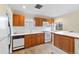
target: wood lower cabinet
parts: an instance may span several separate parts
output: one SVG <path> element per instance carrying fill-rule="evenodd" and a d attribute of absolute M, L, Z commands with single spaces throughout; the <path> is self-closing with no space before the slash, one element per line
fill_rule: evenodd
<path fill-rule="evenodd" d="M 44 43 L 45 39 L 44 37 L 46 36 L 42 33 L 38 33 L 40 34 L 37 34 L 37 41 L 36 39 L 37 43 L 36 42 L 37 45 L 40 44 Z"/>
<path fill-rule="evenodd" d="M 44 43 L 44 39 L 45 41 L 44 37 L 44 33 L 37 33 L 39 34 L 34 34 L 26 35 L 25 37 L 24 44 L 25 48 L 27 48 L 38 45 Z"/>
<path fill-rule="evenodd" d="M 32 43 L 31 45 L 31 35 L 26 35 L 24 41 L 24 47 L 26 48 L 31 47 Z"/>
<path fill-rule="evenodd" d="M 32 34 L 31 37 L 31 46 L 35 46 L 36 44 L 36 38 L 37 40 L 36 35 L 37 34 Z"/>
<path fill-rule="evenodd" d="M 54 37 L 54 45 L 59 48 L 66 52 L 71 54 L 74 53 L 74 38 L 72 37 L 65 36 L 57 34 L 55 34 Z"/>

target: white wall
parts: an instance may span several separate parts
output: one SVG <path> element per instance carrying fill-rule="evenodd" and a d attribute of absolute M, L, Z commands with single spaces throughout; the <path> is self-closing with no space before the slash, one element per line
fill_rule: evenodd
<path fill-rule="evenodd" d="M 72 31 L 79 32 L 79 10 L 77 11 L 75 11 L 75 12 L 64 15 L 55 19 L 55 22 L 63 22 L 64 26 L 63 24 L 63 30 Z"/>

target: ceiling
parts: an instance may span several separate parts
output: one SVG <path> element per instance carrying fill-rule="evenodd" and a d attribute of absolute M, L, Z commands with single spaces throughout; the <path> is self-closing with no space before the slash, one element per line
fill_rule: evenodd
<path fill-rule="evenodd" d="M 42 16 L 46 15 L 45 16 L 55 17 L 63 15 L 74 11 L 79 10 L 79 4 L 41 4 L 44 6 L 40 9 L 33 8 L 35 7 L 35 4 L 9 4 L 8 6 L 13 10 L 20 11 L 27 14 L 28 13 L 34 15 L 44 15 Z M 25 10 L 23 7 L 22 9 L 22 6 L 26 6 Z"/>

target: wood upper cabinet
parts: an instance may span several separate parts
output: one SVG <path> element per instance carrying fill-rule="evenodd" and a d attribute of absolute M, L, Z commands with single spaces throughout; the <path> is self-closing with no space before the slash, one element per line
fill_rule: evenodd
<path fill-rule="evenodd" d="M 55 34 L 54 37 L 54 45 L 59 48 L 66 52 L 71 54 L 74 53 L 74 38 L 66 36 Z"/>
<path fill-rule="evenodd" d="M 34 18 L 35 22 L 35 26 L 43 26 L 43 19 L 38 17 L 36 17 Z"/>
<path fill-rule="evenodd" d="M 35 26 L 43 26 L 43 22 L 48 22 L 50 24 L 54 23 L 54 19 L 53 18 L 49 18 L 45 17 L 47 18 L 43 17 L 45 18 L 41 17 L 37 17 L 33 18 L 35 19 Z"/>
<path fill-rule="evenodd" d="M 24 16 L 20 15 L 18 15 L 14 14 L 13 17 L 13 26 L 24 26 Z"/>
<path fill-rule="evenodd" d="M 21 15 L 17 18 L 19 18 L 18 22 L 19 20 L 19 26 L 24 26 L 24 16 Z"/>
<path fill-rule="evenodd" d="M 17 15 L 13 15 L 13 26 L 19 25 L 18 24 L 18 19 L 17 21 L 18 17 Z"/>
<path fill-rule="evenodd" d="M 25 48 L 27 48 L 38 45 L 44 43 L 44 39 L 45 41 L 44 37 L 44 33 L 37 33 L 39 34 L 34 34 L 26 35 L 25 37 L 24 44 Z"/>
<path fill-rule="evenodd" d="M 50 18 L 48 20 L 49 25 L 50 24 L 54 23 L 54 19 Z"/>

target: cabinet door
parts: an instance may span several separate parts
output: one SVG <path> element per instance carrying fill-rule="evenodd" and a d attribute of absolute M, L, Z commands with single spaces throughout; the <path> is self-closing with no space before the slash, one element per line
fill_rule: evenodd
<path fill-rule="evenodd" d="M 17 15 L 13 15 L 13 26 L 18 26 L 18 16 Z"/>
<path fill-rule="evenodd" d="M 20 14 L 19 18 L 18 23 L 19 21 L 19 26 L 24 26 L 24 16 L 21 16 Z"/>
<path fill-rule="evenodd" d="M 44 36 L 46 36 L 42 33 L 38 33 L 40 34 L 37 34 L 37 44 L 41 44 L 44 43 L 45 39 Z"/>
<path fill-rule="evenodd" d="M 74 38 L 70 37 L 65 37 L 64 35 L 63 40 L 64 40 L 63 45 L 63 50 L 68 53 L 74 53 Z"/>
<path fill-rule="evenodd" d="M 24 40 L 25 43 L 24 44 L 25 48 L 31 47 L 37 45 L 44 43 L 45 39 L 44 36 L 46 36 L 42 33 L 39 33 L 37 34 L 26 35 L 25 38 L 25 42 Z"/>
<path fill-rule="evenodd" d="M 25 38 L 25 46 L 26 48 L 31 47 L 36 45 L 36 39 L 37 41 L 36 36 L 37 38 L 36 34 L 32 34 L 30 35 L 26 35 Z"/>
<path fill-rule="evenodd" d="M 54 37 L 54 45 L 64 51 L 68 53 L 74 53 L 74 38 L 66 36 L 55 34 Z"/>
<path fill-rule="evenodd" d="M 54 19 L 50 19 L 52 18 L 48 19 L 48 23 L 50 24 L 54 23 Z"/>
<path fill-rule="evenodd" d="M 36 34 L 32 34 L 31 37 L 31 46 L 35 46 L 36 44 L 36 36 L 37 38 Z"/>
<path fill-rule="evenodd" d="M 43 26 L 43 20 L 40 18 L 36 18 L 38 17 L 34 18 L 35 20 L 35 26 Z"/>
<path fill-rule="evenodd" d="M 13 15 L 13 26 L 24 26 L 24 16 L 20 15 Z"/>
<path fill-rule="evenodd" d="M 62 49 L 62 40 L 60 36 L 60 35 L 55 34 L 54 37 L 54 45 L 59 48 Z"/>
<path fill-rule="evenodd" d="M 43 33 L 40 34 L 41 38 L 40 36 L 41 42 L 42 43 L 46 42 L 45 41 L 45 34 Z"/>
<path fill-rule="evenodd" d="M 26 35 L 25 38 L 24 44 L 25 48 L 31 47 L 31 35 Z"/>

